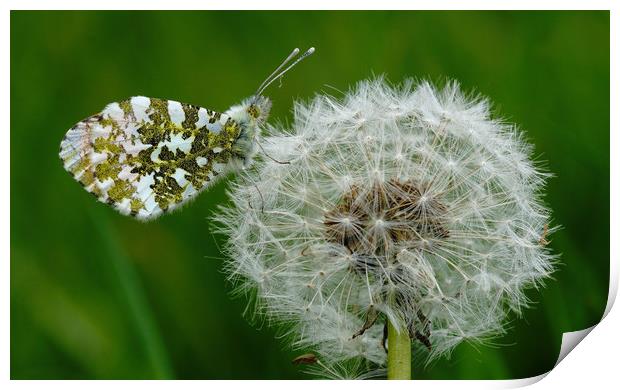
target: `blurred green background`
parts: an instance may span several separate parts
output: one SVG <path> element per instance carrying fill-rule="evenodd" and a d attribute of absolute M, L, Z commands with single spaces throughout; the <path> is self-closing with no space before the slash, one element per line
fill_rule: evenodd
<path fill-rule="evenodd" d="M 554 223 L 563 226 L 550 243 L 563 262 L 546 289 L 529 293 L 536 305 L 521 318 L 512 315 L 508 333 L 490 346 L 460 345 L 450 358 L 425 367 L 416 361 L 413 375 L 419 379 L 484 379 L 529 377 L 549 370 L 557 358 L 562 333 L 597 324 L 606 304 L 609 268 L 609 12 L 11 12 L 11 378 L 310 378 L 290 362 L 302 352 L 292 352 L 272 327 L 249 324 L 242 316 L 245 300 L 234 297 L 222 271 L 221 237 L 214 237 L 208 218 L 226 198 L 224 181 L 182 211 L 147 224 L 136 222 L 97 202 L 64 171 L 57 156 L 60 139 L 75 122 L 102 109 L 109 102 L 140 94 L 183 101 L 222 111 L 249 95 L 293 47 L 317 46 L 317 53 L 285 78 L 282 88 L 272 87 L 267 93 L 274 101 L 272 120 L 291 121 L 292 101 L 322 91 L 344 90 L 360 79 L 384 72 L 394 82 L 410 76 L 434 79 L 458 78 L 466 90 L 475 90 L 493 99 L 498 113 L 525 128 L 538 156 L 556 176 L 549 183 L 546 201 L 554 211 Z"/>

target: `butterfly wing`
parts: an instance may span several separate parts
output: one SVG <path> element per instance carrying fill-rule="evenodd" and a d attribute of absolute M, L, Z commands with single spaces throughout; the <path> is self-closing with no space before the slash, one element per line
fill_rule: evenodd
<path fill-rule="evenodd" d="M 60 157 L 67 171 L 100 201 L 110 204 L 122 214 L 131 215 L 141 220 L 152 219 L 185 203 L 211 184 L 217 176 L 222 174 L 230 161 L 234 157 L 233 146 L 241 131 L 239 124 L 228 116 L 197 106 L 172 101 L 139 96 L 108 105 L 103 111 L 78 123 L 67 132 L 60 146 Z"/>

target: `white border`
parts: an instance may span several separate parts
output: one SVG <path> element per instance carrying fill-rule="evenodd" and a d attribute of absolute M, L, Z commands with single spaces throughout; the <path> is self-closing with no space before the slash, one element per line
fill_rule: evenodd
<path fill-rule="evenodd" d="M 3 54 L 0 62 L 2 99 L 0 109 L 5 126 L 4 134 L 9 135 L 10 123 L 10 15 L 9 10 L 62 9 L 200 9 L 207 5 L 213 10 L 226 9 L 259 9 L 289 9 L 293 10 L 340 9 L 475 9 L 521 10 L 566 9 L 588 9 L 611 10 L 611 136 L 611 199 L 620 200 L 618 176 L 620 157 L 618 118 L 619 97 L 618 52 L 618 7 L 614 1 L 595 0 L 583 1 L 573 0 L 555 1 L 533 0 L 507 1 L 470 1 L 448 0 L 421 1 L 346 1 L 324 0 L 311 1 L 233 0 L 203 3 L 189 0 L 161 1 L 95 0 L 86 2 L 82 0 L 44 1 L 22 0 L 4 0 L 1 6 L 3 10 L 0 26 L 0 49 Z M 620 214 L 618 206 L 612 200 L 610 241 L 611 259 L 609 297 L 604 320 L 601 324 L 588 330 L 565 335 L 564 349 L 577 345 L 575 341 L 591 331 L 587 343 L 582 343 L 549 373 L 533 378 L 503 381 L 437 381 L 389 382 L 390 387 L 444 389 L 457 387 L 461 389 L 513 388 L 534 383 L 544 379 L 535 385 L 542 389 L 583 387 L 608 388 L 610 383 L 618 383 L 617 355 L 620 347 L 618 331 L 620 327 L 620 316 L 617 310 L 610 312 L 618 290 L 619 252 L 618 247 Z M 4 275 L 3 296 L 0 301 L 2 336 L 2 353 L 0 361 L 6 382 L 10 376 L 10 335 L 9 322 L 10 302 L 10 202 L 8 185 L 0 189 L 0 203 L 2 207 L 2 221 L 0 239 Z M 263 386 L 272 389 L 306 388 L 315 390 L 316 386 L 339 387 L 345 385 L 360 388 L 374 388 L 378 382 L 371 381 L 348 383 L 321 381 L 251 381 L 209 381 L 208 386 L 218 387 L 241 386 L 254 388 Z M 106 381 L 10 381 L 9 385 L 15 388 L 29 388 L 41 385 L 52 388 L 65 389 L 89 387 L 107 389 L 111 384 Z M 180 386 L 204 390 L 205 381 L 114 381 L 114 387 L 147 387 L 152 390 Z M 10 143 L 6 140 L 2 146 L 0 165 L 5 178 L 10 176 Z"/>

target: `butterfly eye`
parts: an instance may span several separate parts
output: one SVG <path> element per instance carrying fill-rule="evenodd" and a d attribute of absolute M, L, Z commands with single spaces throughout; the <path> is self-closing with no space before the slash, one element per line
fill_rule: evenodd
<path fill-rule="evenodd" d="M 249 106 L 248 110 L 247 110 L 249 115 L 254 119 L 258 119 L 259 118 L 261 113 L 259 109 L 256 104 L 253 104 Z"/>

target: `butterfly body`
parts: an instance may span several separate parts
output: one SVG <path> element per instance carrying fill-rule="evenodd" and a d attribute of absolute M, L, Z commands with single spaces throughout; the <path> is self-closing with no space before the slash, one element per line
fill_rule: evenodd
<path fill-rule="evenodd" d="M 61 143 L 60 156 L 67 171 L 100 201 L 110 204 L 122 214 L 131 215 L 141 220 L 153 219 L 164 212 L 173 210 L 188 201 L 228 172 L 248 166 L 256 152 L 255 143 L 259 128 L 267 118 L 270 106 L 269 98 L 262 97 L 251 99 L 222 113 L 195 106 L 174 101 L 137 96 L 117 103 L 111 103 L 101 112 L 78 123 L 69 130 Z"/>

